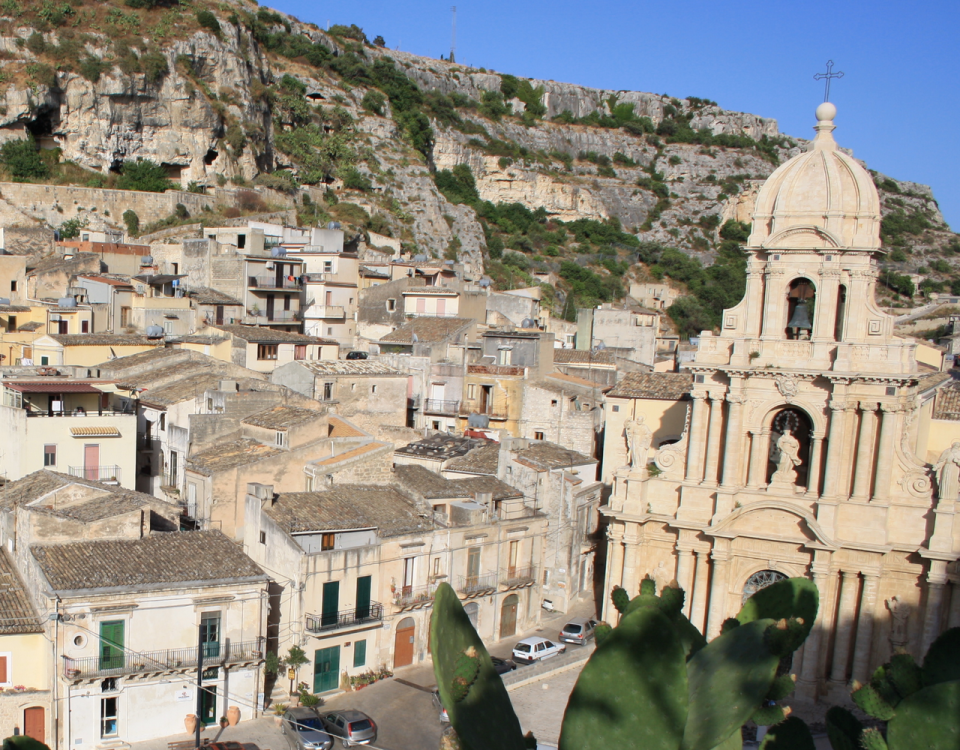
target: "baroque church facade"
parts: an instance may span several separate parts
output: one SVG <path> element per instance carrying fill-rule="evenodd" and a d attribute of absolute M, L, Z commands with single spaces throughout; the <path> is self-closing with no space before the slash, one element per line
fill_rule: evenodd
<path fill-rule="evenodd" d="M 783 576 L 805 576 L 815 581 L 822 595 L 818 622 L 793 666 L 798 676 L 798 696 L 811 699 L 828 693 L 845 694 L 850 679 L 864 680 L 898 648 L 907 648 L 919 658 L 942 628 L 960 624 L 960 522 L 956 521 L 960 443 L 946 450 L 935 467 L 917 457 L 917 439 L 930 410 L 922 406 L 950 376 L 918 360 L 917 342 L 894 336 L 894 318 L 878 308 L 874 298 L 880 256 L 880 202 L 871 175 L 838 147 L 833 136 L 836 107 L 828 102 L 817 108 L 816 135 L 808 150 L 778 167 L 757 195 L 749 241 L 745 299 L 723 314 L 720 334 L 703 333 L 693 363 L 686 422 L 680 440 L 651 448 L 651 425 L 627 424 L 628 465 L 616 470 L 606 515 L 608 544 L 603 619 L 614 618 L 609 592 L 620 585 L 634 596 L 645 574 L 662 584 L 675 578 L 686 592 L 686 614 L 710 639 L 753 591 Z"/>

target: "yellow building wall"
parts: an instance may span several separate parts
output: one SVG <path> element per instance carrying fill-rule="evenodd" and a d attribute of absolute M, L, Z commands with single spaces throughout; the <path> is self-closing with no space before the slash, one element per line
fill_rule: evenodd
<path fill-rule="evenodd" d="M 0 683 L 0 688 L 17 686 L 21 685 L 29 689 L 43 690 L 48 688 L 50 652 L 50 646 L 41 633 L 31 634 L 10 634 L 0 635 L 0 655 L 8 656 L 9 673 L 7 683 Z"/>
<path fill-rule="evenodd" d="M 649 458 L 652 459 L 656 448 L 665 440 L 677 440 L 683 431 L 689 400 L 678 401 L 655 399 L 608 398 L 604 406 L 605 414 L 605 432 L 602 471 L 602 482 L 610 483 L 616 470 L 627 464 L 627 451 L 624 429 L 625 422 L 630 419 L 644 418 L 644 423 L 654 432 Z"/>
<path fill-rule="evenodd" d="M 935 463 L 943 451 L 956 441 L 960 441 L 960 421 L 934 419 L 930 421 L 927 433 L 926 453 L 922 458 L 931 463 Z"/>
<path fill-rule="evenodd" d="M 232 363 L 232 342 L 228 339 L 216 344 L 210 344 L 192 343 L 186 342 L 179 344 L 180 348 L 198 352 L 224 362 Z"/>
<path fill-rule="evenodd" d="M 916 354 L 916 358 L 919 363 L 923 363 L 934 367 L 938 370 L 942 370 L 943 366 L 943 359 L 944 353 L 942 349 L 927 345 L 920 341 L 917 341 Z"/>

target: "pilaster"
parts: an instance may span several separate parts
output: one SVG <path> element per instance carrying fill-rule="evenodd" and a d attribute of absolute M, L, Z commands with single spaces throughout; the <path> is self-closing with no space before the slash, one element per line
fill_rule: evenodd
<path fill-rule="evenodd" d="M 920 653 L 925 654 L 933 642 L 939 634 L 941 621 L 944 592 L 947 581 L 946 574 L 946 562 L 941 560 L 929 560 L 930 567 L 927 576 L 927 595 L 924 616 L 922 639 Z"/>
<path fill-rule="evenodd" d="M 859 581 L 859 576 L 857 572 L 843 570 L 842 575 L 839 602 L 839 607 L 835 629 L 835 640 L 830 680 L 835 683 L 846 684 L 850 649 L 853 635 L 854 619 Z"/>
<path fill-rule="evenodd" d="M 740 484 L 742 473 L 742 463 L 741 459 L 743 443 L 742 428 L 742 419 L 744 398 L 740 395 L 727 393 L 726 399 L 729 405 L 722 472 L 722 485 L 727 488 L 734 488 Z"/>
<path fill-rule="evenodd" d="M 706 608 L 709 592 L 710 568 L 710 550 L 696 550 L 696 567 L 695 580 L 692 595 L 692 602 L 689 620 L 700 632 L 704 632 Z"/>
<path fill-rule="evenodd" d="M 703 469 L 702 460 L 704 452 L 704 434 L 706 415 L 706 393 L 702 391 L 694 391 L 691 395 L 694 401 L 690 427 L 690 437 L 686 470 L 686 480 L 700 482 L 703 477 Z"/>
<path fill-rule="evenodd" d="M 879 574 L 875 572 L 864 572 L 864 578 L 860 603 L 860 611 L 857 628 L 852 674 L 854 679 L 864 682 L 869 681 L 870 671 L 874 624 L 877 618 L 877 595 L 879 584 Z"/>
<path fill-rule="evenodd" d="M 892 472 L 895 450 L 896 430 L 897 420 L 901 407 L 897 404 L 881 403 L 880 407 L 882 411 L 882 418 L 880 428 L 879 448 L 873 497 L 877 500 L 884 501 L 889 498 Z"/>
<path fill-rule="evenodd" d="M 823 495 L 827 497 L 837 497 L 839 490 L 841 463 L 843 459 L 843 439 L 847 409 L 847 404 L 842 401 L 831 400 L 829 407 L 831 411 L 826 465 L 825 469 L 824 488 Z"/>
<path fill-rule="evenodd" d="M 728 594 L 729 555 L 728 551 L 715 548 L 712 553 L 713 569 L 713 575 L 710 589 L 708 622 L 706 635 L 708 640 L 718 636 L 726 613 L 726 602 Z"/>
<path fill-rule="evenodd" d="M 858 439 L 858 445 L 852 495 L 855 499 L 865 501 L 871 496 L 871 482 L 874 472 L 874 455 L 877 415 L 876 417 L 877 404 L 869 402 L 860 402 L 861 421 Z"/>
<path fill-rule="evenodd" d="M 703 484 L 707 486 L 714 487 L 718 485 L 718 477 L 720 450 L 723 439 L 723 393 L 710 392 L 710 415 L 707 442 L 707 453 Z"/>

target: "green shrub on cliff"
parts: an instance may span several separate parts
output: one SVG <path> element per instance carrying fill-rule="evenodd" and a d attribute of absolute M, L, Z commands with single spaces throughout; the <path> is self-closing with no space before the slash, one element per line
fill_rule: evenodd
<path fill-rule="evenodd" d="M 151 192 L 161 192 L 173 188 L 174 184 L 169 180 L 163 167 L 150 160 L 138 159 L 134 162 L 124 163 L 121 174 L 116 183 L 117 189 Z"/>
<path fill-rule="evenodd" d="M 29 134 L 26 138 L 7 142 L 0 148 L 0 161 L 15 181 L 23 182 L 46 178 L 49 174 L 49 169 L 41 158 L 34 140 Z"/>

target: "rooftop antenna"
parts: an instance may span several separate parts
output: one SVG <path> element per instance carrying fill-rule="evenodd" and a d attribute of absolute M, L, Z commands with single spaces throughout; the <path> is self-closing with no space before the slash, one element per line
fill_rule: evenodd
<path fill-rule="evenodd" d="M 451 48 L 449 60 L 451 63 L 455 63 L 456 35 L 456 6 L 452 6 L 452 31 Z"/>

